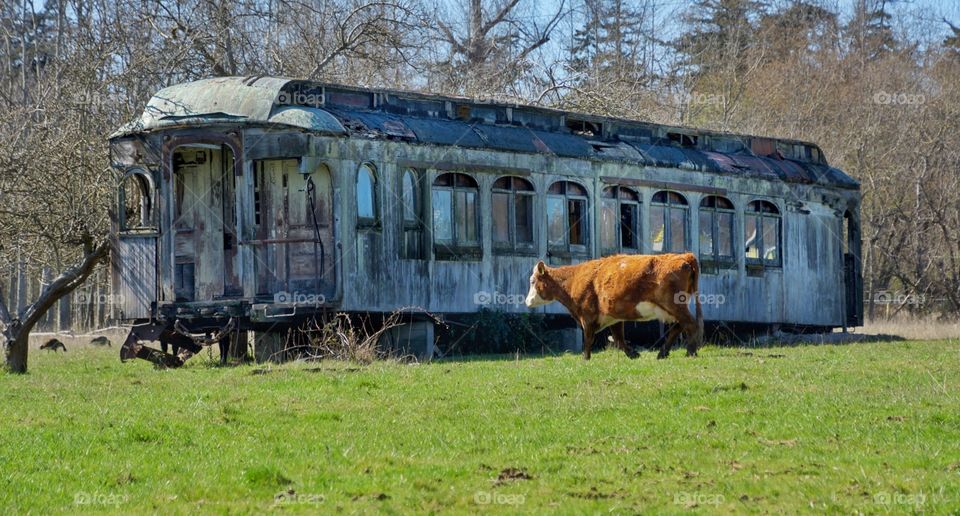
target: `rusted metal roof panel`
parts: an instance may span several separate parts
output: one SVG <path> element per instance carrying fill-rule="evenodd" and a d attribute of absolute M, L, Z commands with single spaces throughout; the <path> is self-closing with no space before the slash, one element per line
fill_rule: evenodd
<path fill-rule="evenodd" d="M 336 116 L 347 130 L 352 134 L 357 134 L 370 137 L 391 137 L 415 139 L 417 135 L 404 123 L 403 117 L 383 113 L 364 111 L 349 111 L 342 109 L 327 109 Z"/>
<path fill-rule="evenodd" d="M 316 132 L 332 134 L 345 134 L 346 130 L 334 116 L 327 112 L 321 109 L 302 106 L 278 106 L 269 117 L 269 123 L 299 127 Z"/>
<path fill-rule="evenodd" d="M 603 140 L 570 132 L 560 122 L 567 113 L 547 108 L 472 103 L 466 99 L 408 92 L 393 92 L 270 77 L 226 77 L 201 80 L 164 88 L 152 98 L 140 118 L 116 131 L 111 138 L 169 128 L 230 123 L 237 124 L 284 125 L 313 132 L 371 138 L 400 138 L 427 144 L 448 145 L 611 161 L 630 161 L 649 166 L 667 167 L 721 174 L 746 175 L 772 180 L 825 185 L 857 189 L 860 183 L 841 171 L 828 166 L 816 145 L 790 140 L 733 135 L 686 129 L 682 133 L 703 136 L 692 145 L 680 147 L 656 135 L 667 126 L 616 119 L 602 119 L 616 129 Z M 448 106 L 451 102 L 458 106 L 468 106 L 467 113 L 492 109 L 507 116 L 509 106 L 514 118 L 481 121 L 449 118 Z M 749 141 L 749 146 L 715 146 L 710 142 L 732 140 Z M 779 152 L 802 147 L 806 152 Z M 519 125 L 538 119 L 541 125 Z M 555 131 L 543 129 L 539 126 L 557 127 Z"/>
<path fill-rule="evenodd" d="M 695 150 L 669 146 L 648 144 L 633 142 L 628 142 L 641 153 L 648 165 L 660 167 L 672 167 L 703 171 L 708 171 L 715 168 L 707 157 L 701 152 Z"/>
<path fill-rule="evenodd" d="M 405 125 L 411 128 L 420 142 L 441 145 L 449 145 L 479 148 L 484 148 L 486 144 L 479 134 L 473 130 L 473 125 L 462 121 L 408 117 L 404 117 Z"/>
<path fill-rule="evenodd" d="M 238 122 L 288 125 L 314 131 L 343 134 L 344 130 L 334 118 L 317 107 L 290 105 L 281 95 L 289 79 L 262 77 L 219 77 L 181 84 L 162 89 L 151 98 L 139 119 L 120 128 L 111 138 L 124 135 L 172 127 L 205 125 L 228 122 Z"/>
<path fill-rule="evenodd" d="M 567 157 L 587 158 L 597 156 L 597 153 L 590 141 L 576 135 L 554 132 L 550 132 L 538 130 L 530 130 L 534 145 L 538 148 L 539 152 Z"/>

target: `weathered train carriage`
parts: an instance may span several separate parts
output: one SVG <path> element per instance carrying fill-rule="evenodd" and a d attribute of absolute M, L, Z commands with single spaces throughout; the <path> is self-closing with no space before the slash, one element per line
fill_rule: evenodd
<path fill-rule="evenodd" d="M 275 352 L 284 331 L 299 320 L 325 312 L 386 313 L 413 305 L 438 314 L 470 313 L 485 307 L 511 312 L 527 311 L 521 301 L 532 265 L 540 256 L 553 264 L 572 263 L 612 253 L 650 253 L 689 250 L 701 256 L 706 320 L 744 325 L 827 329 L 861 324 L 859 183 L 830 165 L 816 144 L 673 127 L 516 105 L 262 77 L 204 79 L 163 89 L 151 99 L 141 118 L 111 136 L 111 162 L 125 177 L 119 190 L 113 267 L 120 317 L 136 324 L 129 340 L 191 335 L 212 333 L 228 325 L 241 340 L 253 329 L 259 358 Z M 432 324 L 412 322 L 404 335 L 432 344 Z M 563 307 L 549 306 L 539 310 L 561 315 Z"/>

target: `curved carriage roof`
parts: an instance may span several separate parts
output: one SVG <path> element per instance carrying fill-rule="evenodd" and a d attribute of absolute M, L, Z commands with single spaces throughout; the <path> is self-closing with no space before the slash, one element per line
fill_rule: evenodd
<path fill-rule="evenodd" d="M 807 142 L 724 133 L 582 114 L 525 105 L 380 89 L 369 89 L 274 77 L 223 77 L 194 81 L 165 88 L 152 96 L 141 117 L 112 133 L 111 138 L 182 127 L 237 123 L 264 126 L 285 126 L 323 134 L 400 140 L 418 143 L 557 155 L 562 157 L 633 162 L 649 166 L 667 167 L 729 175 L 745 175 L 774 180 L 857 189 L 860 183 L 840 170 L 829 166 L 818 146 Z"/>

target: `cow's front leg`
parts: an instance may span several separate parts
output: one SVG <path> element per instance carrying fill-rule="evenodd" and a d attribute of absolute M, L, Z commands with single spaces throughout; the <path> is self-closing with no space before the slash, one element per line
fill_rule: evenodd
<path fill-rule="evenodd" d="M 582 324 L 583 332 L 583 360 L 590 360 L 592 346 L 597 328 L 593 323 Z"/>
<path fill-rule="evenodd" d="M 680 325 L 674 324 L 668 332 L 665 338 L 657 357 L 659 359 L 664 359 L 668 357 L 674 341 L 677 338 L 680 331 Z"/>
<path fill-rule="evenodd" d="M 635 349 L 626 343 L 624 333 L 625 328 L 623 322 L 612 325 L 611 328 L 611 333 L 615 346 L 624 351 L 627 356 L 632 359 L 636 359 L 639 355 Z"/>

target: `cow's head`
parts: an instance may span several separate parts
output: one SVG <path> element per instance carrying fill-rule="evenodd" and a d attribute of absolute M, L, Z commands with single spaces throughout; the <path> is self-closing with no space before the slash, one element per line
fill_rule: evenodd
<path fill-rule="evenodd" d="M 539 261 L 534 267 L 530 280 L 530 289 L 526 298 L 525 303 L 527 307 L 532 308 L 538 307 L 550 303 L 556 299 L 552 292 L 554 285 L 546 266 L 543 261 Z"/>

